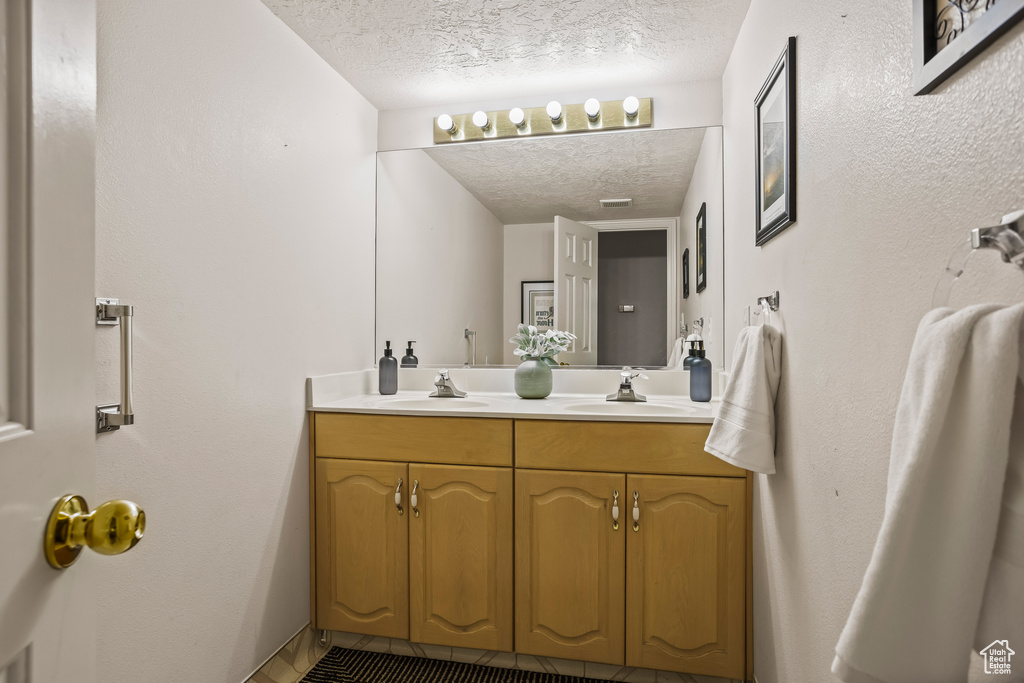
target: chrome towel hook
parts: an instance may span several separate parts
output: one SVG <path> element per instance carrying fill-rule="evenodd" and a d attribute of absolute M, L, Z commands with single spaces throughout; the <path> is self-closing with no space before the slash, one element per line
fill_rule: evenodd
<path fill-rule="evenodd" d="M 779 310 L 779 300 L 780 294 L 778 289 L 771 294 L 767 296 L 758 297 L 757 302 L 758 305 L 767 304 L 768 308 L 773 312 Z"/>

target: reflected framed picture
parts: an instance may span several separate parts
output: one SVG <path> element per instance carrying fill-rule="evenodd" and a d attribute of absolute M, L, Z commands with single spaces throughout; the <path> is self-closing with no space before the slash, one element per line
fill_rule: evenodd
<path fill-rule="evenodd" d="M 554 294 L 553 281 L 521 281 L 521 299 L 522 323 L 537 327 L 539 331 L 545 331 L 554 328 Z"/>
<path fill-rule="evenodd" d="M 688 298 L 690 291 L 689 268 L 689 249 L 687 248 L 683 250 L 682 259 L 682 295 L 684 299 Z"/>
<path fill-rule="evenodd" d="M 756 221 L 755 244 L 760 247 L 796 221 L 796 178 L 795 61 L 796 37 L 789 37 L 786 47 L 776 62 L 755 100 L 756 198 Z"/>
<path fill-rule="evenodd" d="M 700 293 L 706 288 L 707 280 L 707 240 L 706 217 L 706 203 L 702 203 L 701 207 L 696 218 L 696 292 Z"/>

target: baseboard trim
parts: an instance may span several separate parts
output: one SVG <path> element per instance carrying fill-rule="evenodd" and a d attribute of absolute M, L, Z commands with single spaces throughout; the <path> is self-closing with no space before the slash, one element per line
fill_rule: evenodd
<path fill-rule="evenodd" d="M 307 629 L 311 627 L 311 623 L 307 622 L 290 637 L 276 650 L 268 657 L 264 660 L 248 675 L 239 683 L 247 683 L 269 662 L 276 657 L 296 638 Z"/>

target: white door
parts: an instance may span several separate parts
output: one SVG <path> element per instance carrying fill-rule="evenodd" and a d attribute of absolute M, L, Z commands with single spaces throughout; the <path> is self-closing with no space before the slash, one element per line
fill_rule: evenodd
<path fill-rule="evenodd" d="M 2 130 L 14 131 L 3 141 L 0 219 L 3 301 L 0 319 L 0 356 L 0 494 L 0 680 L 9 683 L 95 682 L 95 639 L 94 603 L 99 593 L 93 575 L 99 557 L 85 557 L 63 572 L 52 568 L 43 557 L 43 533 L 56 500 L 66 494 L 80 494 L 93 505 L 95 424 L 94 347 L 94 132 L 96 79 L 95 56 L 95 6 L 93 0 L 6 0 L 3 21 Z"/>
<path fill-rule="evenodd" d="M 554 280 L 556 329 L 573 333 L 577 338 L 567 351 L 558 355 L 558 361 L 576 365 L 597 365 L 597 265 L 598 231 L 591 227 L 556 215 L 555 220 L 555 257 Z"/>

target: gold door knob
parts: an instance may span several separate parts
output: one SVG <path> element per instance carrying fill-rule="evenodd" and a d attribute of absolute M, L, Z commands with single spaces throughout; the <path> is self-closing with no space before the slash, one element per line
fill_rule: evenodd
<path fill-rule="evenodd" d="M 124 500 L 114 500 L 103 503 L 90 513 L 85 499 L 76 495 L 68 495 L 60 499 L 51 513 L 44 538 L 44 552 L 50 565 L 58 569 L 66 568 L 76 561 L 83 548 L 87 546 L 100 554 L 115 555 L 128 551 L 140 541 L 145 532 L 145 513 L 137 504 Z"/>

